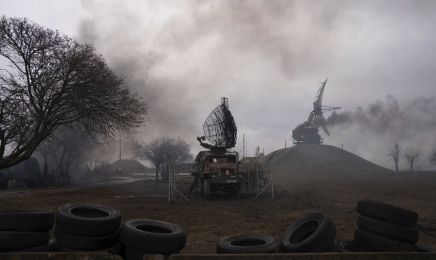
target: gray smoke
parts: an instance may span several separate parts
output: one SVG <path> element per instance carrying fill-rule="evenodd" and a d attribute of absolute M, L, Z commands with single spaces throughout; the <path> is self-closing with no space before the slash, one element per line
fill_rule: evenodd
<path fill-rule="evenodd" d="M 212 1 L 189 0 L 185 1 L 114 1 L 103 5 L 96 1 L 82 1 L 82 5 L 93 15 L 81 22 L 79 34 L 73 37 L 82 42 L 92 43 L 116 73 L 124 75 L 132 91 L 137 91 L 150 106 L 150 121 L 132 138 L 145 139 L 158 134 L 180 137 L 190 143 L 194 153 L 201 149 L 195 137 L 203 134 L 202 124 L 209 114 L 220 102 L 220 97 L 227 97 L 238 128 L 237 151 L 242 149 L 242 132 L 247 137 L 249 155 L 258 145 L 268 153 L 284 146 L 284 140 L 290 140 L 289 130 L 302 120 L 300 115 L 306 114 L 315 90 L 308 88 L 326 77 L 330 78 L 327 92 L 328 103 L 346 107 L 365 104 L 375 99 L 394 92 L 402 100 L 410 93 L 396 93 L 397 89 L 407 90 L 413 84 L 419 91 L 417 95 L 432 93 L 432 83 L 436 81 L 436 74 L 430 69 L 436 67 L 436 53 L 433 48 L 436 37 L 432 32 L 435 17 L 431 11 L 436 5 L 434 1 L 405 1 L 400 5 L 393 1 L 374 2 L 350 1 L 291 1 L 287 0 L 269 1 L 256 0 L 226 1 L 222 0 Z M 349 112 L 332 113 L 326 120 L 332 136 L 324 138 L 325 143 L 336 145 L 355 146 L 370 153 L 370 144 L 381 144 L 388 133 L 401 138 L 412 134 L 401 129 L 397 122 L 383 116 L 391 105 L 386 99 L 381 106 L 376 102 L 367 108 Z M 369 142 L 358 140 L 363 136 L 360 131 L 386 134 L 371 134 Z M 107 148 L 105 156 L 116 158 L 117 149 Z M 409 26 L 415 22 L 420 26 Z M 406 110 L 404 105 L 399 112 Z M 122 151 L 128 151 L 127 145 Z"/>

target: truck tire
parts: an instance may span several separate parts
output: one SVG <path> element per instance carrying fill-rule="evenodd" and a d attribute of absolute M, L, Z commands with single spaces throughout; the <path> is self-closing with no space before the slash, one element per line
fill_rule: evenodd
<path fill-rule="evenodd" d="M 58 250 L 58 244 L 57 242 L 53 240 L 49 240 L 48 244 L 40 246 L 28 248 L 12 251 L 9 252 L 57 252 Z"/>
<path fill-rule="evenodd" d="M 80 250 L 97 250 L 111 247 L 119 242 L 119 231 L 108 235 L 98 236 L 88 236 L 72 234 L 65 232 L 60 229 L 56 227 L 55 230 L 55 235 L 56 239 L 62 246 L 73 249 Z"/>
<path fill-rule="evenodd" d="M 245 254 L 268 253 L 280 253 L 280 243 L 278 239 L 272 236 L 267 235 L 255 234 L 239 234 L 225 237 L 220 239 L 217 243 L 217 254 Z"/>
<path fill-rule="evenodd" d="M 186 244 L 187 236 L 186 231 L 181 227 L 174 224 L 155 220 L 138 219 L 126 221 L 120 229 L 120 242 L 126 246 L 131 248 L 149 253 L 166 255 L 179 253 L 183 249 Z"/>
<path fill-rule="evenodd" d="M 50 230 L 54 225 L 54 212 L 50 210 L 21 210 L 17 211 L 0 211 L 0 231 L 23 231 L 27 232 L 29 231 L 40 232 L 44 232 Z"/>
<path fill-rule="evenodd" d="M 121 215 L 120 211 L 114 208 L 107 206 L 88 203 L 80 202 L 75 202 L 73 203 L 68 203 L 63 205 L 58 208 L 56 216 L 56 226 L 63 231 L 72 234 L 94 236 L 102 236 L 115 233 L 119 228 L 121 221 Z"/>
<path fill-rule="evenodd" d="M 41 246 L 48 244 L 50 236 L 50 232 L 32 232 L 10 231 L 0 231 L 0 251 L 11 251 Z"/>
<path fill-rule="evenodd" d="M 364 216 L 405 226 L 415 228 L 417 223 L 418 218 L 418 214 L 416 212 L 381 202 L 374 201 L 366 199 L 358 201 L 357 212 Z"/>
<path fill-rule="evenodd" d="M 396 252 L 409 252 L 414 250 L 414 245 L 394 240 L 368 233 L 357 228 L 354 233 L 354 240 L 358 245 L 363 247 L 363 250 L 368 251 Z"/>
<path fill-rule="evenodd" d="M 245 197 L 245 193 L 246 189 L 245 183 L 241 183 L 239 186 L 238 192 L 238 196 L 239 198 L 243 198 Z"/>
<path fill-rule="evenodd" d="M 431 246 L 416 245 L 414 249 L 415 252 L 436 252 L 436 248 Z"/>
<path fill-rule="evenodd" d="M 336 228 L 329 216 L 323 213 L 313 213 L 299 219 L 287 229 L 281 239 L 281 251 L 285 253 L 295 253 L 318 252 L 328 252 L 331 250 L 331 246 L 334 241 L 336 234 Z"/>
<path fill-rule="evenodd" d="M 143 260 L 144 255 L 147 254 L 146 252 L 139 250 L 128 247 L 126 247 L 125 250 L 125 259 L 128 260 Z"/>
<path fill-rule="evenodd" d="M 106 252 L 112 254 L 116 254 L 122 256 L 124 255 L 124 247 L 121 243 L 117 243 L 117 244 L 111 247 L 97 250 L 79 250 L 66 247 L 60 244 L 58 246 L 60 252 Z"/>
<path fill-rule="evenodd" d="M 362 247 L 356 244 L 354 240 L 355 239 L 341 239 L 343 240 L 338 240 L 336 244 L 336 252 L 364 252 Z"/>
<path fill-rule="evenodd" d="M 360 215 L 357 219 L 357 225 L 361 231 L 365 231 L 372 234 L 391 239 L 401 241 L 407 243 L 414 244 L 418 241 L 419 237 L 419 230 L 415 228 L 412 228 L 392 223 L 378 220 L 366 217 Z"/>
<path fill-rule="evenodd" d="M 204 199 L 211 199 L 211 191 L 210 182 L 209 184 L 208 180 L 204 180 L 204 187 L 203 185 L 204 189 L 203 188 L 204 192 Z"/>

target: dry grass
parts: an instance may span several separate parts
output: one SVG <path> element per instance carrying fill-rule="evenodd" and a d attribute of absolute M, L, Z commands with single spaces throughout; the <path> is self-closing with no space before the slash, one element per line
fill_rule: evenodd
<path fill-rule="evenodd" d="M 304 203 L 301 199 L 279 198 L 273 200 L 265 196 L 255 201 L 248 199 L 219 200 L 207 201 L 191 197 L 189 203 L 180 197 L 175 198 L 175 203 L 167 203 L 167 185 L 162 184 L 157 187 L 151 182 L 143 181 L 104 187 L 76 186 L 59 189 L 50 187 L 50 193 L 40 188 L 26 191 L 30 192 L 26 197 L 7 196 L 11 191 L 0 191 L 0 209 L 50 209 L 55 210 L 61 205 L 68 202 L 83 201 L 113 206 L 121 211 L 123 221 L 142 218 L 166 221 L 182 226 L 188 232 L 188 242 L 182 254 L 216 253 L 216 241 L 222 237 L 240 233 L 255 233 L 272 235 L 279 238 L 287 228 L 299 218 L 307 214 L 320 210 Z M 414 210 L 419 214 L 420 225 L 436 227 L 436 173 L 396 173 L 375 165 L 345 151 L 329 146 L 312 146 L 279 150 L 282 155 L 272 162 L 275 186 L 279 192 L 285 190 L 294 195 L 302 194 L 329 209 L 335 206 L 351 209 L 355 208 L 359 199 L 366 198 L 374 199 Z M 337 239 L 351 238 L 356 227 L 357 213 L 334 210 L 326 213 L 331 217 L 337 228 Z M 436 246 L 436 239 L 421 232 L 419 244 Z M 193 177 L 183 177 L 185 182 L 193 181 Z M 436 236 L 436 232 L 431 233 Z"/>

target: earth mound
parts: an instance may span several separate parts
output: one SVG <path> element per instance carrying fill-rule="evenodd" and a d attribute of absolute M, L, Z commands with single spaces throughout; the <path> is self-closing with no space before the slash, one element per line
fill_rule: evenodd
<path fill-rule="evenodd" d="M 339 203 L 343 202 L 352 205 L 362 198 L 377 199 L 387 202 L 392 202 L 410 197 L 421 196 L 425 199 L 430 194 L 434 194 L 434 186 L 436 182 L 436 175 L 433 171 L 428 173 L 422 172 L 396 172 L 374 164 L 354 154 L 333 146 L 325 145 L 308 145 L 277 150 L 268 163 L 271 153 L 259 160 L 268 170 L 271 165 L 272 174 L 267 173 L 274 183 L 274 189 L 280 192 L 286 191 L 290 194 L 295 195 L 302 194 L 310 196 L 318 201 L 323 200 L 328 200 L 330 205 L 334 201 Z"/>

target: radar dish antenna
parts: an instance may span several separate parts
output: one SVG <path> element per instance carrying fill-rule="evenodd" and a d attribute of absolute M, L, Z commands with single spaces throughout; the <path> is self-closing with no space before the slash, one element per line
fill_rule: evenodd
<path fill-rule="evenodd" d="M 204 132 L 204 136 L 197 139 L 203 147 L 212 149 L 221 150 L 225 150 L 230 148 L 235 147 L 236 143 L 237 135 L 237 128 L 233 117 L 229 109 L 228 99 L 222 96 L 221 100 L 221 104 L 214 109 L 208 117 L 204 123 L 203 128 Z M 212 144 L 203 143 L 201 140 L 205 140 L 206 139 L 212 143 Z"/>
<path fill-rule="evenodd" d="M 314 118 L 319 117 L 323 117 L 323 113 L 332 111 L 340 109 L 341 107 L 322 106 L 322 101 L 324 89 L 327 82 L 328 78 L 323 82 L 322 82 L 320 87 L 317 93 L 315 100 L 313 104 L 314 105 L 314 109 L 310 114 L 308 120 L 310 122 L 312 122 Z M 330 135 L 327 126 L 323 125 L 322 124 L 323 131 L 328 135 Z"/>

